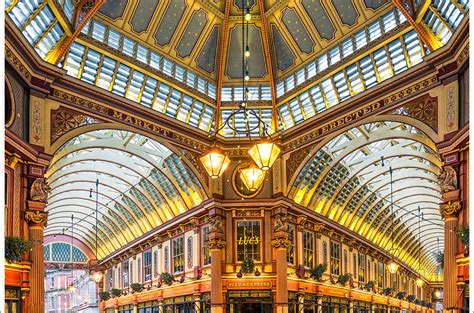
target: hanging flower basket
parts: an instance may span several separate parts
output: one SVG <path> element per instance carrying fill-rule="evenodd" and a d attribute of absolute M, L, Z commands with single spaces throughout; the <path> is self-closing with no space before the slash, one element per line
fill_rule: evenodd
<path fill-rule="evenodd" d="M 143 289 L 143 285 L 139 283 L 132 283 L 134 284 L 130 284 L 132 285 L 130 286 L 133 292 L 141 292 Z"/>
<path fill-rule="evenodd" d="M 29 240 L 25 240 L 24 238 L 20 237 L 5 237 L 5 258 L 8 263 L 12 263 L 19 262 L 22 260 L 24 254 L 28 251 L 33 247 L 33 242 Z"/>
<path fill-rule="evenodd" d="M 395 297 L 400 300 L 406 299 L 405 298 L 407 293 L 405 292 L 398 292 Z"/>
<path fill-rule="evenodd" d="M 320 263 L 322 264 L 318 264 L 317 266 L 310 269 L 310 277 L 314 279 L 314 280 L 321 281 L 323 275 L 327 269 L 327 264 L 326 264 Z"/>
<path fill-rule="evenodd" d="M 368 291 L 373 291 L 375 284 L 375 282 L 374 281 L 370 281 L 366 283 L 363 287 L 363 289 L 364 289 Z"/>
<path fill-rule="evenodd" d="M 115 298 L 115 297 L 119 297 L 123 294 L 122 293 L 121 289 L 113 288 L 110 292 L 111 296 Z"/>
<path fill-rule="evenodd" d="M 394 292 L 394 289 L 392 288 L 386 288 L 382 290 L 382 295 L 389 296 Z"/>
<path fill-rule="evenodd" d="M 414 295 L 409 295 L 407 298 L 408 301 L 412 303 L 415 302 L 416 298 L 416 296 Z"/>
<path fill-rule="evenodd" d="M 160 276 L 161 277 L 161 281 L 167 285 L 172 285 L 175 279 L 174 275 L 171 274 L 166 272 L 162 272 Z"/>
<path fill-rule="evenodd" d="M 255 268 L 254 262 L 253 259 L 249 256 L 247 256 L 244 260 L 241 267 L 241 272 L 245 274 L 253 273 Z"/>
<path fill-rule="evenodd" d="M 345 286 L 350 279 L 351 278 L 350 274 L 343 274 L 338 277 L 337 283 L 342 284 L 340 285 Z"/>
<path fill-rule="evenodd" d="M 106 301 L 110 299 L 110 297 L 111 297 L 109 292 L 107 291 L 103 291 L 99 293 L 99 296 L 102 301 Z"/>

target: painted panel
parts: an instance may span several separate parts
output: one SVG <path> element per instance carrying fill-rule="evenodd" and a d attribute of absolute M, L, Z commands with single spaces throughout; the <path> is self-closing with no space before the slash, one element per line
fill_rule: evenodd
<path fill-rule="evenodd" d="M 320 0 L 303 0 L 302 2 L 303 6 L 311 20 L 313 24 L 322 38 L 329 40 L 334 38 L 335 33 L 335 29 L 329 17 Z M 342 2 L 347 3 L 347 0 L 342 0 Z"/>
<path fill-rule="evenodd" d="M 132 18 L 130 22 L 133 31 L 139 33 L 147 30 L 151 20 L 159 2 L 159 0 L 140 0 L 135 10 Z"/>
<path fill-rule="evenodd" d="M 335 9 L 341 20 L 345 25 L 352 26 L 357 23 L 357 19 L 359 15 L 355 8 L 353 3 L 351 2 L 353 1 L 343 0 L 332 0 Z"/>
<path fill-rule="evenodd" d="M 213 29 L 197 59 L 197 66 L 202 69 L 210 73 L 215 72 L 215 64 L 217 56 L 217 48 L 219 31 L 219 27 L 217 24 Z"/>
<path fill-rule="evenodd" d="M 201 11 L 194 12 L 179 42 L 177 49 L 178 55 L 182 57 L 186 57 L 190 55 L 193 49 L 203 30 L 207 23 L 207 16 L 205 12 L 200 10 Z"/>
<path fill-rule="evenodd" d="M 158 45 L 164 46 L 169 44 L 184 13 L 186 8 L 185 0 L 171 0 L 167 7 L 159 26 L 155 32 L 154 37 Z"/>
<path fill-rule="evenodd" d="M 301 51 L 307 53 L 312 53 L 313 51 L 314 43 L 300 18 L 297 14 L 294 9 L 284 9 L 282 16 L 282 19 L 284 24 L 295 41 Z"/>
<path fill-rule="evenodd" d="M 287 69 L 294 64 L 295 58 L 292 52 L 287 43 L 282 36 L 277 26 L 273 24 L 272 27 L 272 31 L 275 51 L 276 53 L 277 66 L 279 70 L 283 71 Z"/>
<path fill-rule="evenodd" d="M 234 0 L 235 5 L 240 9 L 243 9 L 245 4 L 245 8 L 246 7 L 252 8 L 252 7 L 255 3 L 255 1 L 253 0 Z"/>
<path fill-rule="evenodd" d="M 364 0 L 365 5 L 367 8 L 374 9 L 374 10 L 379 8 L 388 2 L 388 0 Z"/>
<path fill-rule="evenodd" d="M 265 76 L 267 72 L 264 54 L 261 33 L 261 29 L 253 25 L 249 25 L 248 33 L 249 39 L 249 46 L 251 53 L 248 66 L 249 74 L 250 78 L 260 78 Z M 231 30 L 226 69 L 226 73 L 230 78 L 237 79 L 242 78 L 243 71 L 242 66 L 243 49 L 242 42 L 242 29 L 244 28 L 238 25 Z"/>
<path fill-rule="evenodd" d="M 99 10 L 99 12 L 100 12 L 109 17 L 113 19 L 117 19 L 123 17 L 124 11 L 128 1 L 124 0 L 120 0 L 118 1 L 107 1 L 103 4 Z"/>

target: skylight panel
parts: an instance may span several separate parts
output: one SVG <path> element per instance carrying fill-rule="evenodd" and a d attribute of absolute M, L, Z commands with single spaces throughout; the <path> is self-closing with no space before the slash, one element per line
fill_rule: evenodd
<path fill-rule="evenodd" d="M 208 93 L 207 93 L 209 97 L 213 98 L 211 99 L 216 99 L 216 85 L 212 83 L 209 82 L 208 85 Z"/>
<path fill-rule="evenodd" d="M 323 71 L 328 68 L 328 59 L 327 54 L 320 55 L 317 61 L 318 73 L 319 73 Z"/>
<path fill-rule="evenodd" d="M 324 99 L 322 95 L 321 90 L 319 85 L 315 85 L 314 87 L 310 89 L 310 91 L 311 97 L 315 106 L 316 110 L 318 113 L 323 111 L 326 109 L 326 105 L 324 101 Z"/>
<path fill-rule="evenodd" d="M 302 112 L 299 106 L 298 100 L 295 97 L 289 104 L 290 110 L 293 116 L 295 124 L 296 123 L 298 123 L 302 121 L 303 119 Z"/>
<path fill-rule="evenodd" d="M 142 45 L 140 44 L 138 44 L 137 47 L 137 60 L 145 64 L 148 64 L 148 49 Z"/>
<path fill-rule="evenodd" d="M 173 90 L 170 97 L 168 104 L 166 108 L 166 114 L 172 116 L 172 117 L 176 117 L 178 106 L 180 103 L 182 95 L 182 93 L 177 90 Z"/>
<path fill-rule="evenodd" d="M 255 101 L 259 100 L 259 87 L 257 86 L 248 86 L 249 95 L 248 96 L 248 100 L 251 101 Z M 239 87 L 238 89 L 240 89 Z"/>
<path fill-rule="evenodd" d="M 16 5 L 13 8 L 10 12 L 9 15 L 12 19 L 18 28 L 21 28 L 24 23 L 39 6 L 43 1 L 39 0 L 34 0 L 36 1 L 21 1 Z"/>
<path fill-rule="evenodd" d="M 337 45 L 329 51 L 330 63 L 330 65 L 333 65 L 341 60 L 341 58 L 340 49 L 338 45 Z"/>
<path fill-rule="evenodd" d="M 188 71 L 186 80 L 186 84 L 191 87 L 194 88 L 195 88 L 196 82 L 196 76 L 195 74 Z"/>
<path fill-rule="evenodd" d="M 374 60 L 377 70 L 380 82 L 385 80 L 393 76 L 392 70 L 390 66 L 389 62 L 385 48 L 380 48 L 380 49 L 374 52 Z"/>
<path fill-rule="evenodd" d="M 168 74 L 166 75 L 173 76 L 173 71 L 174 63 L 168 59 L 167 58 L 163 58 L 163 73 Z"/>
<path fill-rule="evenodd" d="M 340 71 L 334 75 L 334 83 L 336 87 L 338 95 L 339 95 L 340 101 L 342 101 L 349 97 L 350 95 L 345 76 L 343 71 Z"/>
<path fill-rule="evenodd" d="M 23 34 L 30 44 L 34 45 L 42 34 L 43 34 L 55 19 L 55 17 L 51 10 L 48 6 L 45 6 L 28 25 L 24 28 Z"/>
<path fill-rule="evenodd" d="M 94 84 L 96 79 L 97 71 L 100 62 L 101 56 L 101 54 L 93 50 L 89 49 L 87 54 L 83 71 L 81 78 L 81 80 L 83 80 L 89 83 Z"/>
<path fill-rule="evenodd" d="M 151 77 L 148 77 L 145 84 L 142 95 L 141 99 L 141 103 L 149 107 L 151 107 L 157 85 L 158 84 L 156 80 Z"/>
<path fill-rule="evenodd" d="M 126 97 L 136 102 L 138 102 L 141 89 L 142 86 L 144 82 L 145 76 L 144 74 L 136 70 L 133 73 L 132 79 L 131 79 L 129 87 L 126 94 Z"/>
<path fill-rule="evenodd" d="M 305 118 L 306 119 L 310 117 L 315 115 L 315 110 L 310 100 L 309 92 L 303 92 L 299 97 L 301 104 L 302 107 L 304 112 Z"/>
<path fill-rule="evenodd" d="M 396 74 L 400 73 L 404 71 L 408 68 L 405 57 L 401 41 L 399 40 L 394 40 L 396 41 L 392 41 L 388 46 L 388 49 L 393 67 L 394 73 Z"/>
<path fill-rule="evenodd" d="M 296 85 L 299 85 L 305 82 L 306 80 L 305 73 L 305 69 L 304 67 L 302 68 L 296 72 Z"/>
<path fill-rule="evenodd" d="M 306 66 L 307 78 L 308 80 L 316 75 L 316 64 L 315 62 L 311 62 Z"/>
<path fill-rule="evenodd" d="M 294 88 L 295 86 L 295 80 L 293 75 L 288 76 L 285 80 L 285 90 L 290 90 Z"/>
<path fill-rule="evenodd" d="M 189 114 L 191 112 L 191 108 L 193 103 L 193 98 L 187 95 L 184 95 L 183 100 L 180 107 L 176 118 L 181 121 L 186 122 Z"/>
<path fill-rule="evenodd" d="M 369 88 L 377 84 L 377 81 L 373 65 L 370 56 L 367 56 L 360 61 L 360 65 L 361 71 L 365 84 L 366 88 Z"/>
<path fill-rule="evenodd" d="M 125 95 L 126 88 L 128 81 L 131 69 L 127 66 L 123 64 L 120 64 L 118 68 L 112 91 L 113 92 L 121 96 Z"/>
<path fill-rule="evenodd" d="M 233 99 L 233 88 L 229 86 L 223 86 L 221 90 L 221 97 L 222 101 L 232 101 Z"/>
<path fill-rule="evenodd" d="M 351 37 L 350 37 L 343 41 L 342 46 L 342 56 L 345 57 L 349 56 L 350 55 L 354 52 L 353 38 Z"/>
<path fill-rule="evenodd" d="M 280 116 L 286 128 L 288 128 L 294 125 L 295 124 L 291 116 L 287 105 L 282 105 L 278 108 Z"/>
<path fill-rule="evenodd" d="M 196 100 L 194 104 L 193 109 L 191 112 L 191 114 L 189 120 L 189 124 L 196 127 L 198 126 L 200 117 L 202 113 L 203 109 L 203 105 L 201 101 Z"/>
<path fill-rule="evenodd" d="M 168 99 L 168 96 L 170 91 L 170 87 L 164 83 L 160 83 L 159 90 L 156 98 L 153 104 L 153 109 L 154 109 L 160 112 L 163 112 L 165 106 Z"/>
<path fill-rule="evenodd" d="M 366 46 L 367 44 L 367 37 L 365 28 L 363 28 L 354 35 L 355 40 L 354 40 L 356 47 L 357 50 L 362 48 Z"/>
<path fill-rule="evenodd" d="M 135 47 L 136 42 L 129 38 L 125 36 L 123 37 L 122 52 L 131 57 L 134 57 Z"/>
<path fill-rule="evenodd" d="M 284 81 L 281 81 L 277 83 L 276 89 L 277 97 L 278 97 L 282 96 L 285 92 L 284 87 Z"/>
<path fill-rule="evenodd" d="M 270 86 L 261 86 L 260 90 L 261 92 L 261 100 L 266 101 L 270 101 L 271 99 L 271 90 Z"/>
<path fill-rule="evenodd" d="M 361 78 L 359 73 L 357 64 L 353 64 L 348 67 L 346 71 L 350 85 L 351 90 L 353 95 L 358 93 L 364 90 L 364 89 Z"/>
<path fill-rule="evenodd" d="M 75 42 L 74 42 L 71 47 L 66 60 L 65 68 L 67 71 L 68 75 L 72 76 L 77 78 L 79 76 L 80 66 L 81 68 L 82 58 L 83 56 L 85 51 L 85 47 Z"/>
<path fill-rule="evenodd" d="M 385 33 L 386 33 L 397 27 L 397 25 L 396 16 L 394 11 L 390 11 L 390 12 L 386 14 L 382 17 L 382 21 L 384 32 Z"/>
<path fill-rule="evenodd" d="M 104 42 L 105 36 L 105 31 L 106 29 L 104 25 L 98 21 L 96 20 L 94 20 L 92 32 L 92 38 L 93 38 L 101 42 Z"/>
<path fill-rule="evenodd" d="M 153 68 L 159 71 L 161 71 L 161 57 L 160 55 L 156 53 L 151 51 L 150 54 L 150 56 L 149 65 Z"/>
<path fill-rule="evenodd" d="M 214 115 L 214 110 L 212 107 L 208 106 L 206 106 L 202 117 L 201 122 L 198 127 L 208 132 L 212 123 L 212 119 Z"/>
<path fill-rule="evenodd" d="M 327 80 L 322 81 L 321 86 L 325 95 L 326 99 L 326 103 L 327 102 L 329 107 L 331 107 L 337 104 L 338 103 L 338 99 L 332 83 L 331 78 L 325 79 Z"/>
<path fill-rule="evenodd" d="M 418 37 L 415 31 L 411 31 L 403 36 L 403 39 L 405 43 L 406 49 L 411 65 L 412 66 L 413 66 L 421 62 L 422 62 L 422 56 L 423 58 L 422 49 Z"/>
<path fill-rule="evenodd" d="M 377 19 L 376 21 L 368 26 L 368 30 L 369 38 L 370 41 L 373 41 L 382 36 L 382 32 L 379 19 L 378 21 Z"/>
<path fill-rule="evenodd" d="M 182 67 L 176 64 L 175 67 L 175 77 L 178 81 L 183 82 L 184 80 L 185 73 L 185 69 Z"/>
<path fill-rule="evenodd" d="M 207 81 L 200 77 L 198 77 L 197 82 L 197 90 L 205 94 L 206 94 Z"/>

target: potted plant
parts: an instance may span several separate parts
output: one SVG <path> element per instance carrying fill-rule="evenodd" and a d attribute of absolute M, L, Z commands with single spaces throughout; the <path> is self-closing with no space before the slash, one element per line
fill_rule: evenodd
<path fill-rule="evenodd" d="M 174 275 L 171 274 L 166 272 L 163 272 L 160 276 L 163 283 L 164 283 L 171 286 L 175 279 Z"/>
<path fill-rule="evenodd" d="M 407 298 L 408 301 L 412 303 L 415 302 L 416 298 L 416 296 L 414 295 L 409 295 Z"/>
<path fill-rule="evenodd" d="M 319 281 L 322 279 L 323 275 L 327 269 L 327 265 L 326 263 L 324 263 L 319 264 L 315 267 L 311 268 L 309 272 L 310 272 L 310 277 L 318 281 Z"/>
<path fill-rule="evenodd" d="M 374 285 L 375 287 L 374 281 L 369 281 L 363 286 L 363 290 L 364 289 L 368 291 L 373 291 Z"/>
<path fill-rule="evenodd" d="M 99 293 L 99 296 L 102 301 L 106 301 L 110 299 L 110 293 L 107 291 L 103 291 Z"/>
<path fill-rule="evenodd" d="M 469 254 L 469 226 L 467 225 L 463 225 L 459 227 L 456 233 L 464 248 L 465 252 L 465 254 Z"/>
<path fill-rule="evenodd" d="M 395 297 L 400 300 L 403 300 L 406 296 L 407 293 L 405 292 L 398 292 Z"/>
<path fill-rule="evenodd" d="M 350 279 L 351 278 L 350 274 L 346 274 L 348 273 L 341 275 L 338 277 L 337 283 L 342 284 L 340 285 L 345 286 Z"/>
<path fill-rule="evenodd" d="M 393 293 L 394 289 L 392 288 L 386 288 L 382 290 L 382 295 L 389 296 Z"/>
<path fill-rule="evenodd" d="M 23 255 L 33 247 L 33 242 L 25 239 L 21 237 L 14 237 L 7 236 L 5 239 L 5 258 L 8 263 L 12 263 L 19 262 L 22 260 Z"/>
<path fill-rule="evenodd" d="M 444 252 L 439 251 L 439 252 L 434 253 L 434 255 L 435 259 L 438 264 L 440 269 L 443 269 L 444 267 Z"/>
<path fill-rule="evenodd" d="M 116 288 L 112 288 L 110 292 L 111 296 L 115 298 L 115 297 L 119 297 L 123 294 L 122 293 L 121 289 Z"/>
<path fill-rule="evenodd" d="M 136 292 L 141 292 L 143 289 L 143 285 L 139 283 L 134 283 L 130 286 L 131 288 L 133 293 Z"/>

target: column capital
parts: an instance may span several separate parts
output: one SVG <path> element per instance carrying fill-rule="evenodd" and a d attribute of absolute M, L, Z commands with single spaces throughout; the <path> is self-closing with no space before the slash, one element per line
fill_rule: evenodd
<path fill-rule="evenodd" d="M 27 210 L 25 213 L 25 219 L 31 227 L 32 226 L 40 226 L 44 227 L 47 225 L 47 221 L 48 213 L 46 212 L 41 211 L 37 210 L 35 211 L 31 210 Z"/>
<path fill-rule="evenodd" d="M 447 203 L 441 204 L 440 208 L 440 212 L 443 218 L 454 217 L 456 217 L 458 213 L 461 209 L 461 206 L 460 201 L 448 201 Z"/>
<path fill-rule="evenodd" d="M 226 241 L 221 238 L 212 238 L 208 240 L 208 246 L 211 250 L 215 250 L 224 248 L 226 245 Z"/>
<path fill-rule="evenodd" d="M 281 238 L 276 238 L 271 240 L 271 243 L 272 247 L 277 248 L 285 248 L 285 249 L 289 247 L 290 243 L 290 242 L 288 239 L 279 237 Z"/>

